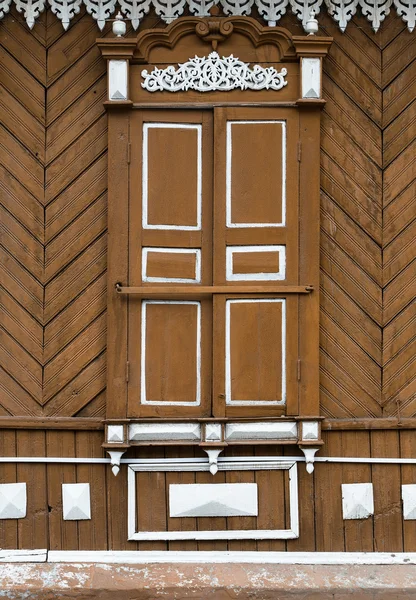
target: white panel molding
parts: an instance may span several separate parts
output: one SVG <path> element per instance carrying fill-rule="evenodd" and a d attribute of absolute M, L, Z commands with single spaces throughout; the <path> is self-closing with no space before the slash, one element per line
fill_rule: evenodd
<path fill-rule="evenodd" d="M 218 460 L 218 469 L 232 471 L 245 469 L 250 463 L 249 470 L 288 470 L 289 474 L 290 516 L 290 529 L 276 530 L 248 530 L 176 531 L 142 532 L 136 531 L 136 472 L 147 471 L 209 471 L 208 461 L 202 462 L 184 459 L 180 461 L 170 462 L 170 459 L 164 459 L 155 464 L 156 461 L 144 459 L 138 463 L 128 465 L 128 540 L 135 540 L 218 540 L 255 539 L 294 539 L 299 537 L 297 463 L 275 458 L 274 463 L 267 460 L 263 462 L 262 457 L 252 457 L 250 461 L 239 461 L 232 458 L 223 458 Z"/>
<path fill-rule="evenodd" d="M 301 425 L 301 437 L 303 441 L 314 441 L 319 439 L 319 425 L 317 421 L 303 421 Z"/>
<path fill-rule="evenodd" d="M 199 406 L 201 403 L 201 310 L 201 302 L 197 301 L 177 300 L 143 300 L 141 314 L 141 404 L 145 405 L 164 406 Z M 146 392 L 146 331 L 147 313 L 146 309 L 148 305 L 180 305 L 195 306 L 197 311 L 196 349 L 196 396 L 195 400 L 187 401 L 170 402 L 157 400 L 148 400 Z"/>
<path fill-rule="evenodd" d="M 402 487 L 403 516 L 403 520 L 416 520 L 416 484 L 403 484 Z"/>
<path fill-rule="evenodd" d="M 284 405 L 286 402 L 286 299 L 281 299 L 270 298 L 268 299 L 244 299 L 226 300 L 225 307 L 226 316 L 225 323 L 225 401 L 227 405 L 240 406 L 265 406 Z M 282 335 L 281 349 L 282 357 L 282 387 L 281 391 L 282 399 L 274 401 L 255 400 L 253 399 L 237 401 L 232 399 L 231 348 L 231 304 L 249 304 L 251 303 L 262 304 L 266 303 L 281 304 L 282 308 L 282 323 L 281 327 Z"/>
<path fill-rule="evenodd" d="M 106 21 L 114 17 L 117 6 L 116 0 L 47 0 L 13 0 L 15 6 L 23 16 L 29 28 L 33 27 L 40 15 L 48 6 L 61 22 L 64 29 L 67 29 L 74 16 L 78 14 L 82 5 L 97 23 L 99 28 L 103 29 Z M 192 15 L 207 16 L 210 8 L 214 4 L 213 0 L 164 0 L 117 0 L 122 13 L 127 20 L 131 20 L 133 28 L 137 29 L 142 19 L 154 6 L 156 12 L 164 22 L 168 23 L 184 14 L 187 5 Z M 382 22 L 389 12 L 392 4 L 391 0 L 324 0 L 328 12 L 339 25 L 341 31 L 345 31 L 346 27 L 359 6 L 372 25 L 374 31 L 378 30 Z M 269 26 L 275 26 L 287 10 L 289 0 L 272 0 L 268 3 L 264 0 L 219 0 L 227 15 L 249 15 L 254 5 Z M 312 9 L 318 16 L 323 0 L 290 0 L 291 9 L 305 26 Z M 393 0 L 397 13 L 406 24 L 410 32 L 414 31 L 416 15 L 416 0 Z M 0 19 L 8 13 L 12 4 L 11 0 L 0 0 Z"/>
<path fill-rule="evenodd" d="M 287 552 L 245 551 L 117 551 L 48 551 L 48 562 L 55 563 L 95 563 L 118 564 L 192 563 L 197 564 L 256 564 L 333 565 L 416 565 L 416 553 L 348 552 Z"/>
<path fill-rule="evenodd" d="M 26 517 L 27 505 L 27 496 L 26 483 L 5 483 L 0 485 L 0 520 L 7 519 L 21 519 Z"/>
<path fill-rule="evenodd" d="M 109 60 L 108 71 L 108 93 L 110 101 L 114 101 L 127 100 L 128 96 L 128 60 Z"/>
<path fill-rule="evenodd" d="M 342 484 L 342 498 L 343 520 L 354 520 L 367 518 L 374 514 L 374 510 L 373 487 L 372 483 L 357 483 L 353 484 Z"/>
<path fill-rule="evenodd" d="M 321 97 L 321 60 L 318 58 L 303 58 L 301 60 L 301 71 L 302 75 L 301 79 L 302 83 L 302 98 L 313 98 L 317 99 Z"/>
<path fill-rule="evenodd" d="M 131 424 L 129 427 L 129 441 L 138 442 L 142 442 L 155 441 L 159 442 L 168 441 L 201 441 L 201 427 L 199 423 L 185 423 L 154 422 L 150 423 L 143 423 Z"/>
<path fill-rule="evenodd" d="M 202 124 L 157 123 L 143 123 L 143 130 L 142 159 L 142 225 L 144 229 L 189 231 L 196 231 L 201 229 L 202 217 Z M 196 197 L 197 213 L 197 220 L 196 224 L 191 226 L 187 225 L 153 224 L 148 224 L 148 141 L 149 129 L 180 129 L 195 130 L 197 133 L 197 193 Z"/>
<path fill-rule="evenodd" d="M 269 281 L 284 280 L 286 276 L 286 247 L 282 245 L 271 245 L 267 246 L 226 246 L 226 281 Z M 267 252 L 274 252 L 278 255 L 279 267 L 278 272 L 236 273 L 234 273 L 233 261 L 235 254 L 252 253 L 264 253 Z"/>
<path fill-rule="evenodd" d="M 243 516 L 258 516 L 258 486 L 254 483 L 226 483 L 222 484 L 169 484 L 169 505 L 170 517 L 220 517 Z"/>
<path fill-rule="evenodd" d="M 226 128 L 226 226 L 229 228 L 247 228 L 282 227 L 286 225 L 286 152 L 287 145 L 286 140 L 286 122 L 279 120 L 267 120 L 247 121 L 227 121 Z M 232 219 L 232 127 L 240 125 L 256 125 L 263 124 L 278 125 L 282 127 L 282 191 L 281 195 L 282 199 L 282 218 L 281 222 L 275 223 L 234 223 Z"/>
<path fill-rule="evenodd" d="M 70 484 L 62 484 L 63 520 L 87 520 L 91 519 L 90 487 L 89 483 L 74 483 Z"/>
<path fill-rule="evenodd" d="M 205 424 L 205 434 L 204 438 L 206 442 L 212 442 L 221 441 L 222 439 L 222 425 L 219 423 L 209 423 Z"/>
<path fill-rule="evenodd" d="M 284 421 L 282 422 L 274 421 L 268 422 L 252 422 L 226 423 L 225 428 L 225 439 L 227 442 L 238 441 L 247 441 L 251 440 L 255 441 L 270 440 L 293 440 L 297 439 L 298 433 L 298 426 L 296 421 Z"/>
<path fill-rule="evenodd" d="M 124 441 L 124 429 L 123 425 L 108 425 L 107 428 L 107 443 L 123 443 Z"/>
<path fill-rule="evenodd" d="M 143 247 L 142 252 L 142 281 L 146 282 L 183 283 L 201 283 L 201 249 L 175 248 L 167 248 Z M 195 274 L 194 278 L 183 278 L 161 277 L 153 277 L 147 275 L 147 261 L 150 253 L 175 254 L 190 254 L 195 256 Z"/>
<path fill-rule="evenodd" d="M 145 68 L 141 73 L 143 80 L 142 87 L 150 92 L 162 91 L 175 92 L 193 90 L 200 92 L 229 91 L 236 89 L 245 90 L 279 90 L 288 84 L 285 78 L 287 74 L 287 69 L 283 67 L 279 73 L 273 66 L 265 68 L 259 65 L 250 68 L 249 64 L 241 61 L 232 55 L 223 58 L 216 52 L 212 52 L 206 57 L 195 56 L 177 67 L 170 66 L 163 69 L 156 67 L 149 73 Z"/>

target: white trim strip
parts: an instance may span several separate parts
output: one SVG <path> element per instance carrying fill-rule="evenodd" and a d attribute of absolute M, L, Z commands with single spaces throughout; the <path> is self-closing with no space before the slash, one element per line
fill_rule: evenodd
<path fill-rule="evenodd" d="M 201 283 L 201 250 L 197 248 L 173 248 L 151 247 L 142 247 L 142 282 L 181 283 Z M 194 278 L 155 277 L 149 276 L 147 274 L 147 265 L 148 255 L 152 253 L 167 254 L 193 254 L 195 257 L 195 274 Z"/>
<path fill-rule="evenodd" d="M 143 123 L 143 130 L 142 165 L 142 225 L 144 229 L 191 231 L 200 230 L 202 219 L 202 124 L 162 123 Z M 196 199 L 197 203 L 197 222 L 195 226 L 160 224 L 148 224 L 148 129 L 193 129 L 197 131 L 197 195 Z"/>
<path fill-rule="evenodd" d="M 39 549 L 27 550 L 23 549 L 9 550 L 0 549 L 0 563 L 42 563 L 47 561 L 47 556 L 48 552 L 47 549 Z"/>
<path fill-rule="evenodd" d="M 199 406 L 201 403 L 201 302 L 197 301 L 165 300 L 142 300 L 141 325 L 141 405 L 168 406 Z M 148 400 L 146 393 L 146 305 L 189 305 L 196 306 L 197 310 L 196 352 L 196 396 L 195 400 L 189 401 L 171 402 L 156 400 Z"/>
<path fill-rule="evenodd" d="M 290 552 L 210 551 L 48 551 L 48 562 L 55 563 L 95 563 L 128 564 L 171 563 L 233 564 L 282 564 L 327 565 L 387 565 L 402 564 L 411 565 L 416 564 L 416 553 L 401 553 L 329 552 Z"/>
<path fill-rule="evenodd" d="M 271 245 L 255 246 L 226 246 L 226 281 L 271 281 L 284 280 L 286 276 L 286 246 L 282 245 Z M 255 253 L 265 253 L 267 252 L 272 252 L 278 255 L 279 263 L 279 270 L 276 272 L 260 272 L 260 271 L 252 273 L 234 273 L 234 254 Z"/>
<path fill-rule="evenodd" d="M 254 121 L 227 121 L 226 134 L 226 226 L 229 228 L 253 228 L 276 227 L 284 227 L 286 224 L 286 180 L 287 176 L 286 169 L 286 121 L 278 120 L 258 120 Z M 275 223 L 234 223 L 232 220 L 232 133 L 231 129 L 232 125 L 241 125 L 262 124 L 278 124 L 282 126 L 282 188 L 281 192 L 282 196 L 282 218 L 281 222 Z"/>

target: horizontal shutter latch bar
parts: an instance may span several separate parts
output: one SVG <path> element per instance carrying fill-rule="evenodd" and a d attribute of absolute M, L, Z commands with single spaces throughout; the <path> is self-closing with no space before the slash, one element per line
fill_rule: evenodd
<path fill-rule="evenodd" d="M 312 285 L 296 286 L 289 286 L 263 285 L 257 286 L 247 285 L 229 286 L 225 285 L 209 286 L 184 285 L 172 286 L 163 286 L 157 287 L 153 286 L 143 287 L 128 287 L 117 283 L 115 286 L 116 292 L 120 294 L 130 294 L 147 298 L 159 298 L 163 299 L 171 297 L 197 297 L 210 296 L 214 294 L 304 294 L 311 293 L 314 289 Z"/>

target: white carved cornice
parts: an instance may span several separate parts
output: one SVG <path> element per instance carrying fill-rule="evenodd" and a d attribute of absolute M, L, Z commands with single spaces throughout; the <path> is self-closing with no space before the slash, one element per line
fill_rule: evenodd
<path fill-rule="evenodd" d="M 158 16 L 168 24 L 185 13 L 185 9 L 195 16 L 207 16 L 209 10 L 216 2 L 212 0 L 117 0 L 66 0 L 0 0 L 0 20 L 10 10 L 13 1 L 18 12 L 22 14 L 28 26 L 32 28 L 40 15 L 48 6 L 61 22 L 65 30 L 68 28 L 71 20 L 80 10 L 83 3 L 88 13 L 97 21 L 99 29 L 103 29 L 106 21 L 114 18 L 119 8 L 126 19 L 131 20 L 133 28 L 137 29 L 143 17 L 153 8 Z M 374 31 L 377 32 L 382 22 L 389 13 L 393 4 L 398 14 L 407 25 L 410 32 L 414 30 L 416 19 L 416 0 L 217 0 L 225 15 L 249 15 L 254 6 L 269 25 L 274 27 L 289 8 L 305 26 L 312 9 L 318 17 L 324 1 L 330 15 L 338 23 L 341 30 L 345 31 L 349 21 L 358 9 L 370 22 Z"/>

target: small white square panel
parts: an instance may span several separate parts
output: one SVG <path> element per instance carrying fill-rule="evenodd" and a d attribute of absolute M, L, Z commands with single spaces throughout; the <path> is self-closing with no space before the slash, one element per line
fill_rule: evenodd
<path fill-rule="evenodd" d="M 90 488 L 89 483 L 78 483 L 74 484 L 62 484 L 63 517 L 64 520 L 87 520 L 91 519 Z"/>
<path fill-rule="evenodd" d="M 319 427 L 318 422 L 314 421 L 303 421 L 302 424 L 302 440 L 311 441 L 318 440 L 319 436 Z"/>
<path fill-rule="evenodd" d="M 226 251 L 226 281 L 269 281 L 284 280 L 286 276 L 286 247 L 281 245 L 263 246 L 227 246 Z M 248 272 L 235 272 L 235 261 L 237 256 L 245 254 L 247 258 L 252 257 L 257 257 L 258 271 Z M 273 271 L 268 272 L 260 266 L 262 253 L 265 258 L 268 255 L 275 255 L 275 264 L 277 268 Z"/>
<path fill-rule="evenodd" d="M 207 423 L 205 426 L 205 439 L 207 442 L 212 441 L 220 441 L 222 438 L 222 429 L 221 424 L 217 423 L 210 423 L 212 424 Z"/>
<path fill-rule="evenodd" d="M 110 443 L 123 443 L 124 441 L 124 429 L 122 425 L 108 425 L 107 430 L 107 442 Z"/>
<path fill-rule="evenodd" d="M 402 487 L 403 514 L 403 520 L 416 520 L 416 484 L 403 484 Z"/>
<path fill-rule="evenodd" d="M 26 517 L 27 503 L 27 498 L 26 483 L 10 483 L 6 484 L 0 484 L 0 519 L 20 519 Z"/>
<path fill-rule="evenodd" d="M 374 514 L 374 510 L 373 487 L 372 483 L 358 483 L 354 484 L 342 484 L 342 497 L 343 519 L 347 520 L 364 519 Z"/>

